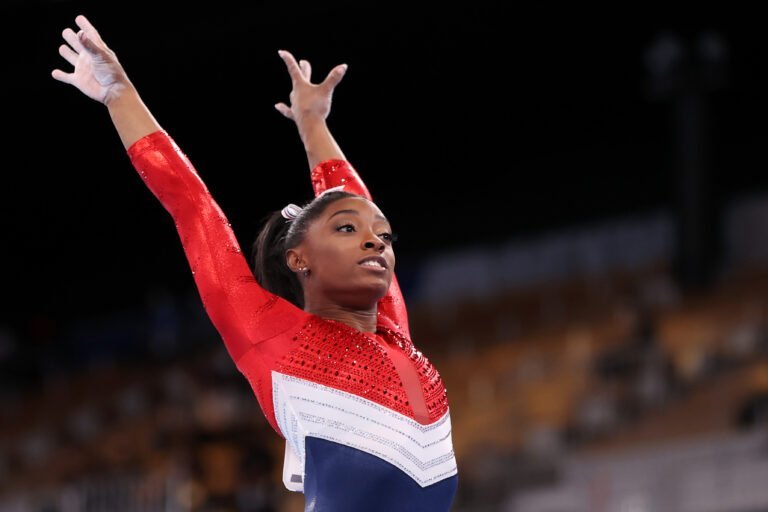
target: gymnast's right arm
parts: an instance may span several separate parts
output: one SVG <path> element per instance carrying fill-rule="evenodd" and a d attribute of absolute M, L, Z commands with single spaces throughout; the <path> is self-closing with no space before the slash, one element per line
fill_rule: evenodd
<path fill-rule="evenodd" d="M 106 105 L 114 125 L 133 164 L 149 188 L 173 217 L 205 309 L 222 338 L 232 358 L 236 361 L 256 343 L 270 338 L 295 325 L 306 314 L 294 305 L 262 288 L 256 281 L 225 216 L 186 156 L 157 122 L 145 105 L 112 50 L 107 47 L 94 27 L 84 16 L 78 16 L 75 21 L 81 30 L 77 33 L 68 28 L 62 34 L 67 44 L 60 45 L 59 52 L 75 69 L 69 74 L 57 69 L 52 72 L 53 78 L 76 87 L 89 97 Z"/>

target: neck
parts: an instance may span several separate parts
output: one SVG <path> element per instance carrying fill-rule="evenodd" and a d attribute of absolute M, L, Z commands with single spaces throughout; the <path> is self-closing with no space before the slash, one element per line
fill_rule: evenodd
<path fill-rule="evenodd" d="M 316 306 L 309 304 L 305 304 L 304 310 L 308 313 L 316 315 L 322 318 L 334 320 L 345 324 L 359 331 L 372 333 L 376 331 L 377 319 L 377 308 L 375 304 L 370 310 L 348 309 L 338 305 Z"/>

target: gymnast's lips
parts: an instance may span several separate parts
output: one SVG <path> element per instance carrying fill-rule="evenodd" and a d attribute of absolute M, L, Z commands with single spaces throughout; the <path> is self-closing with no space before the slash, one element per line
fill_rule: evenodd
<path fill-rule="evenodd" d="M 389 269 L 388 265 L 385 259 L 381 256 L 369 256 L 359 261 L 358 264 L 362 265 L 364 263 L 368 261 L 374 261 L 380 264 L 383 269 Z M 370 266 L 370 268 L 376 269 L 378 267 Z"/>

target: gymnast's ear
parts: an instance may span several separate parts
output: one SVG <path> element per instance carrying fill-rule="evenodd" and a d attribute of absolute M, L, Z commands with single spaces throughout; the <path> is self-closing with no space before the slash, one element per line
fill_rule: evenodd
<path fill-rule="evenodd" d="M 297 273 L 307 266 L 307 264 L 301 250 L 297 246 L 297 248 L 288 249 L 286 252 L 286 263 L 290 270 Z"/>

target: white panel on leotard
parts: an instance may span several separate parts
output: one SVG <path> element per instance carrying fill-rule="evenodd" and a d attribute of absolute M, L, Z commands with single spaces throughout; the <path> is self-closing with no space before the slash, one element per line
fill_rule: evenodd
<path fill-rule="evenodd" d="M 284 466 L 284 482 L 287 488 L 293 490 L 303 490 L 305 451 L 305 437 L 310 436 L 320 438 L 364 451 L 396 466 L 424 488 L 458 473 L 451 438 L 451 425 L 449 411 L 432 424 L 423 425 L 411 418 L 360 396 L 299 378 L 272 371 L 273 399 L 276 420 L 286 440 L 286 460 L 291 467 Z M 298 484 L 297 474 L 301 474 L 301 489 Z"/>

